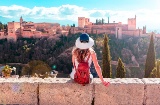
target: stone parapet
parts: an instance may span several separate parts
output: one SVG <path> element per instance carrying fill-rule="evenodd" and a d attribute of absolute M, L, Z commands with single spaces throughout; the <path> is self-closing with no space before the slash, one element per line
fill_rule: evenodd
<path fill-rule="evenodd" d="M 39 101 L 40 105 L 91 105 L 92 99 L 93 99 L 92 97 L 93 89 L 93 85 L 88 85 L 84 86 L 73 83 L 70 79 L 63 79 L 61 78 L 54 81 L 53 82 L 55 83 L 52 83 L 52 80 L 48 79 L 44 82 L 41 82 L 39 85 Z"/>
<path fill-rule="evenodd" d="M 143 81 L 145 85 L 144 90 L 145 90 L 144 93 L 144 103 L 147 105 L 160 105 L 160 78 L 154 79 L 155 78 L 146 79 L 148 78 L 143 78 L 142 81 Z"/>
<path fill-rule="evenodd" d="M 38 94 L 37 96 L 38 83 L 37 83 L 32 80 L 29 81 L 25 80 L 12 78 L 6 79 L 1 79 L 0 77 L 0 105 L 2 104 L 3 105 L 13 104 L 28 105 L 26 104 L 31 105 L 31 104 L 33 105 L 37 105 L 38 99 L 37 101 Z"/>
<path fill-rule="evenodd" d="M 111 84 L 110 85 L 108 88 L 104 87 L 100 82 L 101 81 L 97 79 L 96 78 L 94 83 L 95 87 L 95 105 L 143 105 L 144 89 L 144 84 L 140 79 L 134 78 L 125 78 L 123 79 L 118 78 L 114 79 L 106 79 L 106 81 L 110 81 Z"/>
<path fill-rule="evenodd" d="M 160 101 L 160 79 L 156 78 L 145 78 L 141 79 L 135 78 L 123 78 L 125 79 L 117 78 L 113 79 L 109 78 L 105 78 L 105 80 L 110 82 L 111 84 L 107 87 L 103 86 L 99 78 L 94 79 L 92 84 L 90 84 L 83 86 L 79 84 L 74 83 L 73 81 L 68 78 L 47 78 L 43 79 L 39 78 L 7 78 L 9 79 L 0 78 L 0 105 L 3 104 L 9 104 L 30 105 L 159 105 Z"/>

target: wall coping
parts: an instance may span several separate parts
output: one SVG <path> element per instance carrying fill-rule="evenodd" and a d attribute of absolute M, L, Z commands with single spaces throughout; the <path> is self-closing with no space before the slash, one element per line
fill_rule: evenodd
<path fill-rule="evenodd" d="M 29 77 L 16 78 L 10 77 L 12 78 L 0 78 L 0 83 L 6 82 L 10 82 L 12 83 L 16 82 L 23 83 L 21 82 L 36 83 L 74 83 L 74 81 L 69 78 L 43 78 L 45 79 L 39 78 L 33 78 L 35 77 L 27 78 Z M 105 81 L 109 81 L 112 84 L 160 84 L 160 78 L 141 78 L 143 79 L 135 78 L 104 78 Z M 94 77 L 93 82 L 92 84 L 89 85 L 96 84 L 100 84 L 101 82 L 99 78 L 95 78 Z"/>
<path fill-rule="evenodd" d="M 141 78 L 143 79 L 135 78 L 104 78 L 105 81 L 110 81 L 110 86 L 106 87 L 102 84 L 99 78 L 94 78 L 92 84 L 88 84 L 84 86 L 80 85 L 81 84 L 74 83 L 74 81 L 69 78 L 43 78 L 45 79 L 37 78 L 30 78 L 26 77 L 20 78 L 15 78 L 11 77 L 13 78 L 0 78 L 0 104 L 21 104 L 26 105 L 30 104 L 35 105 L 159 105 L 160 101 L 160 78 Z"/>

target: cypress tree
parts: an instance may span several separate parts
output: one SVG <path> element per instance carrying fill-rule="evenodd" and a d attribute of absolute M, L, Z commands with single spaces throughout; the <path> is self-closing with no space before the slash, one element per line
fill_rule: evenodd
<path fill-rule="evenodd" d="M 119 78 L 125 78 L 126 76 L 126 71 L 124 65 L 124 64 L 120 58 L 118 60 L 118 65 L 116 71 L 116 77 Z"/>
<path fill-rule="evenodd" d="M 157 78 L 160 78 L 160 69 L 159 71 L 160 67 L 160 60 L 157 60 Z"/>
<path fill-rule="evenodd" d="M 68 36 L 69 36 L 73 35 L 71 33 L 71 27 L 68 32 Z"/>
<path fill-rule="evenodd" d="M 111 78 L 111 62 L 110 51 L 109 44 L 108 46 L 109 39 L 107 35 L 104 35 L 103 48 L 102 55 L 103 53 L 102 58 L 102 74 L 104 78 Z"/>
<path fill-rule="evenodd" d="M 155 53 L 154 42 L 153 35 L 152 33 L 150 40 L 149 48 L 148 49 L 146 61 L 145 66 L 145 78 L 148 78 L 150 75 L 155 66 Z"/>
<path fill-rule="evenodd" d="M 150 74 L 150 76 L 148 77 L 152 78 L 156 78 L 157 76 L 156 72 L 157 74 L 157 70 L 156 67 L 155 67 Z"/>
<path fill-rule="evenodd" d="M 157 60 L 156 62 L 156 66 L 152 71 L 150 74 L 150 78 L 160 78 L 160 72 L 159 68 L 160 64 L 160 60 Z"/>
<path fill-rule="evenodd" d="M 96 19 L 96 26 L 98 23 L 98 19 Z"/>

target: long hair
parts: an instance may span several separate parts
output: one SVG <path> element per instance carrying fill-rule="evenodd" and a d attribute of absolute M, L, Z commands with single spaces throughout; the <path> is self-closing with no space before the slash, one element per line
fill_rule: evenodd
<path fill-rule="evenodd" d="M 89 49 L 81 49 L 77 48 L 73 50 L 73 54 L 74 54 L 78 61 L 79 62 L 85 61 L 84 60 L 85 58 L 89 52 Z"/>

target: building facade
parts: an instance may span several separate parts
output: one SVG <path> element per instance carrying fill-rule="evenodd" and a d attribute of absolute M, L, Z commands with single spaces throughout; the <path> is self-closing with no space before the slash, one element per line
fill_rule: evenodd
<path fill-rule="evenodd" d="M 124 35 L 133 36 L 139 37 L 137 36 L 143 36 L 141 35 L 146 34 L 146 26 L 143 27 L 143 29 L 136 29 L 136 16 L 133 18 L 128 18 L 128 24 L 122 24 L 122 22 L 114 23 L 116 22 L 110 23 L 109 22 L 109 17 L 108 19 L 108 23 L 104 23 L 104 19 L 101 20 L 99 24 L 96 19 L 96 23 L 93 23 L 89 21 L 91 19 L 83 17 L 78 17 L 78 27 L 73 29 L 72 30 L 73 33 L 82 32 L 90 33 L 95 34 L 105 33 L 108 34 L 115 34 L 116 37 L 120 39 L 122 39 L 123 34 Z"/>
<path fill-rule="evenodd" d="M 44 37 L 54 36 L 59 33 L 61 34 L 68 35 L 68 30 L 69 32 L 70 27 L 66 26 L 62 28 L 59 23 L 44 23 L 46 22 L 40 23 L 28 22 L 24 21 L 22 17 L 20 17 L 20 22 L 8 22 L 8 33 L 6 38 L 8 39 L 12 39 L 16 40 L 18 37 L 22 37 L 29 38 L 33 37 L 37 38 Z M 3 33 L 1 32 L 0 32 L 1 34 Z"/>

